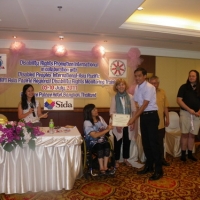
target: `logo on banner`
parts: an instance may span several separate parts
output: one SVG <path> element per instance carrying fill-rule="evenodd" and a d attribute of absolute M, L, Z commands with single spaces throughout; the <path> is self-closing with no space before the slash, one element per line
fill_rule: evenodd
<path fill-rule="evenodd" d="M 127 60 L 121 59 L 122 60 L 116 59 L 109 59 L 109 77 L 126 77 L 127 71 Z"/>
<path fill-rule="evenodd" d="M 7 73 L 6 62 L 6 54 L 0 54 L 0 74 L 6 74 Z"/>
<path fill-rule="evenodd" d="M 52 98 L 54 99 L 44 99 L 44 110 L 73 110 L 74 108 L 74 100 L 72 99 L 56 99 Z"/>
<path fill-rule="evenodd" d="M 45 108 L 49 109 L 47 110 L 52 110 L 55 105 L 55 101 L 52 100 L 52 99 L 48 99 L 44 101 L 44 104 Z"/>

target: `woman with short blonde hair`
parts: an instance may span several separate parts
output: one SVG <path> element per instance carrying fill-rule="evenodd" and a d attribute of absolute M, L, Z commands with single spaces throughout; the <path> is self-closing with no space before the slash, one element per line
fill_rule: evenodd
<path fill-rule="evenodd" d="M 113 86 L 113 89 L 116 93 L 114 97 L 113 97 L 111 101 L 110 112 L 111 118 L 114 113 L 123 114 L 127 114 L 131 117 L 133 116 L 136 110 L 135 103 L 134 103 L 132 95 L 128 94 L 127 91 L 128 89 L 128 85 L 125 79 L 119 78 L 119 80 L 118 78 Z M 121 147 L 123 141 L 123 156 L 124 162 L 127 166 L 131 166 L 131 165 L 128 161 L 128 160 L 130 156 L 130 140 L 133 139 L 134 131 L 134 127 L 135 126 L 132 125 L 125 127 L 113 127 L 114 143 L 115 158 L 116 162 L 116 167 L 119 167 L 119 163 Z"/>

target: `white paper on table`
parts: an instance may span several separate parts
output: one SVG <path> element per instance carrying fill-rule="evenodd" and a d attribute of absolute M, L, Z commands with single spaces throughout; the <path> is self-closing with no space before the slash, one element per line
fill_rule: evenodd
<path fill-rule="evenodd" d="M 112 121 L 112 126 L 121 127 L 126 127 L 128 123 L 128 122 L 130 119 L 130 115 L 126 114 L 113 114 Z"/>

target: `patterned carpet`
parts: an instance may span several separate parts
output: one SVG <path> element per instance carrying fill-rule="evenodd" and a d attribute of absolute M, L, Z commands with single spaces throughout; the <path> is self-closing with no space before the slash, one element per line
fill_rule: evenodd
<path fill-rule="evenodd" d="M 126 166 L 122 163 L 116 173 L 114 177 L 95 177 L 91 179 L 86 180 L 84 177 L 80 179 L 76 180 L 73 190 L 67 191 L 65 190 L 59 191 L 32 193 L 9 195 L 1 194 L 0 197 L 1 200 L 62 200 L 66 199 L 69 200 L 91 200 L 95 199 L 112 200 L 118 199 L 129 200 L 200 200 L 200 160 L 197 161 L 199 162 L 193 162 L 187 159 L 186 163 L 181 162 L 179 158 L 174 158 L 168 155 L 167 156 L 167 160 L 172 164 L 168 167 L 164 167 L 164 177 L 157 181 L 149 181 L 148 178 L 151 174 L 143 175 L 137 175 L 137 169 L 130 167 Z M 200 159 L 200 154 L 199 150 L 195 156 Z"/>

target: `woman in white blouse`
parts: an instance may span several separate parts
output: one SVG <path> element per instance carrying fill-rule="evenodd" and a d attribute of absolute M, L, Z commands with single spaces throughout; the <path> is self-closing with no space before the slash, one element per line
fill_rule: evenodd
<path fill-rule="evenodd" d="M 31 84 L 27 84 L 23 86 L 23 92 L 22 90 L 21 100 L 18 106 L 18 117 L 19 119 L 23 119 L 26 123 L 29 122 L 34 123 L 39 122 L 39 118 L 46 118 L 48 117 L 47 113 L 43 115 L 41 111 L 41 107 L 39 101 L 37 100 L 35 100 L 34 92 L 34 88 Z"/>
<path fill-rule="evenodd" d="M 112 99 L 110 109 L 110 114 L 112 119 L 112 114 L 116 113 L 121 114 L 129 114 L 131 118 L 133 116 L 135 111 L 136 111 L 135 103 L 134 103 L 132 95 L 128 94 L 127 92 L 128 86 L 125 80 L 121 78 L 117 79 L 113 87 L 113 89 L 116 93 L 116 94 Z M 134 127 L 135 126 L 131 125 L 128 127 L 115 127 L 113 128 L 114 140 L 114 149 L 115 153 L 116 167 L 119 167 L 119 163 L 121 147 L 123 141 L 123 151 L 122 155 L 123 155 L 124 162 L 127 166 L 131 166 L 127 159 L 130 157 L 130 141 L 134 135 Z"/>

